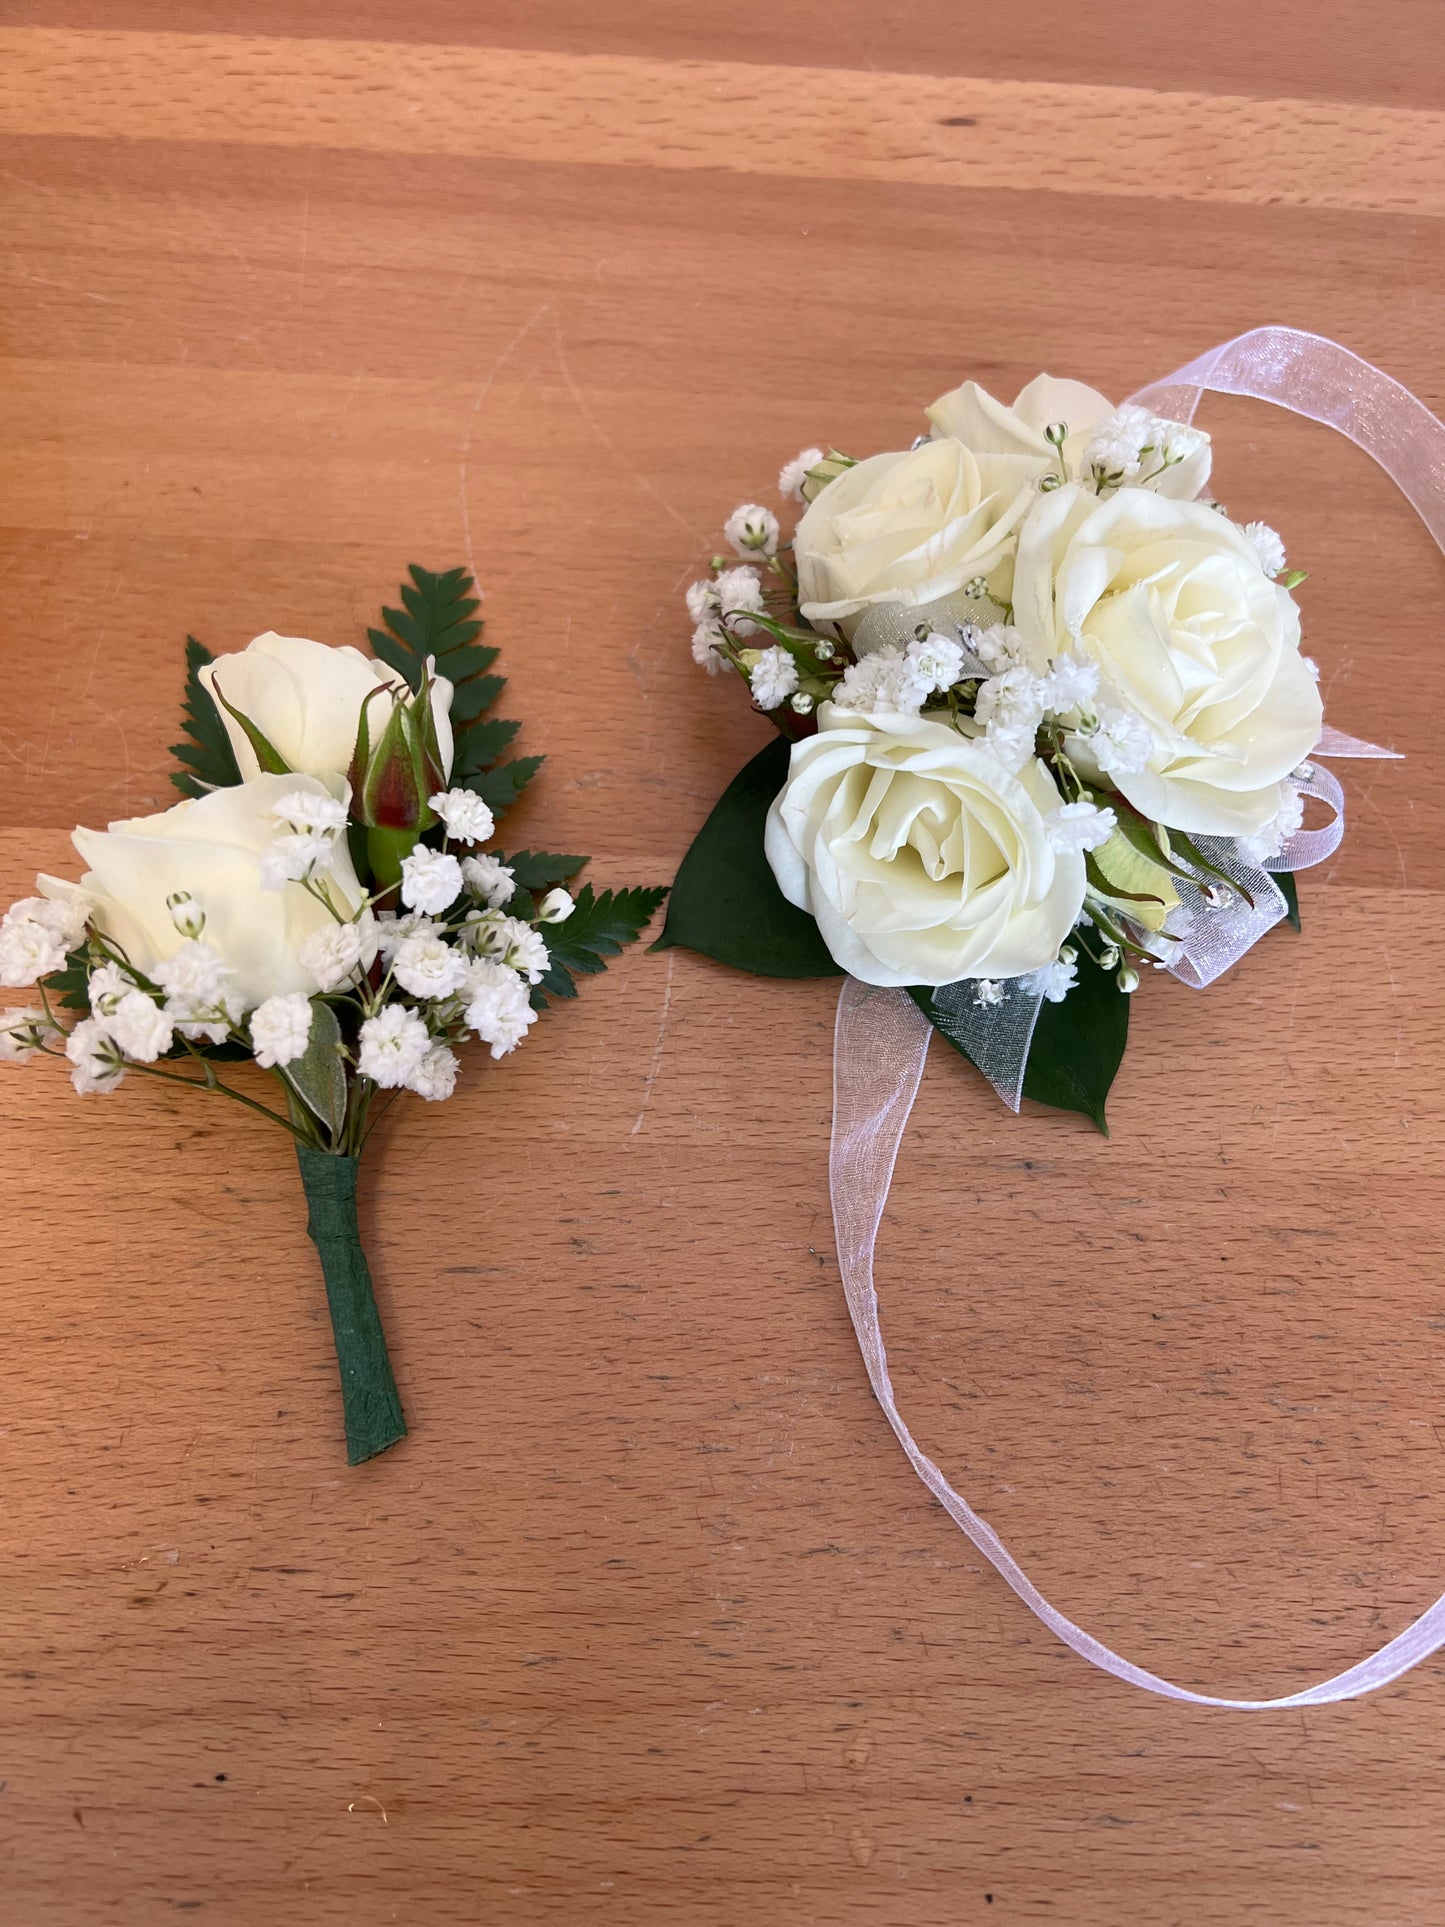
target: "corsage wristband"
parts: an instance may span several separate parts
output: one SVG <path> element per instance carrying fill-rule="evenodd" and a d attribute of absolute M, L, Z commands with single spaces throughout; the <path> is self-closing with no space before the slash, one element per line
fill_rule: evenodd
<path fill-rule="evenodd" d="M 1104 1121 L 1104 1102 L 1125 1045 L 1130 998 L 1146 966 L 1203 989 L 1297 907 L 1292 874 L 1329 856 L 1344 834 L 1344 791 L 1320 758 L 1394 755 L 1325 725 L 1278 536 L 1260 523 L 1237 528 L 1207 496 L 1210 444 L 1192 422 L 1203 390 L 1255 397 L 1339 429 L 1385 467 L 1445 550 L 1445 427 L 1406 389 L 1337 344 L 1293 330 L 1265 327 L 1216 348 L 1116 410 L 1085 386 L 1039 378 L 1007 409 L 969 382 L 931 407 L 932 432 L 908 451 L 857 462 L 837 449 L 809 449 L 780 475 L 780 489 L 806 503 L 790 548 L 772 511 L 748 503 L 727 524 L 738 559 L 689 592 L 697 660 L 737 672 L 780 733 L 730 787 L 683 861 L 662 938 L 767 976 L 845 976 L 837 1013 L 830 1188 L 843 1289 L 874 1392 L 920 1479 L 1030 1608 L 1072 1650 L 1114 1676 L 1169 1698 L 1248 1710 L 1323 1704 L 1371 1692 L 1445 1645 L 1445 1595 L 1376 1653 L 1322 1684 L 1271 1700 L 1230 1700 L 1181 1688 L 1115 1654 L 1056 1610 L 913 1438 L 893 1396 L 873 1277 L 875 1239 L 933 1031 L 983 1071 L 1013 1110 L 1024 1095 Z M 1304 827 L 1311 798 L 1328 821 Z"/>

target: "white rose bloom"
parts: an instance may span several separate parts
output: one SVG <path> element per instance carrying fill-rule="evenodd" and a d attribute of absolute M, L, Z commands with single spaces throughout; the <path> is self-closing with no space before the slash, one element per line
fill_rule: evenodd
<path fill-rule="evenodd" d="M 982 743 L 927 717 L 881 713 L 867 719 L 824 703 L 817 735 L 793 747 L 788 781 L 768 814 L 766 853 L 785 897 L 814 916 L 834 960 L 861 981 L 885 986 L 942 985 L 967 977 L 1001 979 L 1032 971 L 1054 960 L 1082 908 L 1085 884 L 1084 856 L 1053 850 L 1048 827 L 1061 799 L 1044 766 L 1034 759 L 1015 775 L 1004 768 Z"/>
<path fill-rule="evenodd" d="M 262 884 L 262 858 L 272 840 L 277 798 L 301 785 L 329 795 L 333 790 L 315 778 L 265 775 L 179 804 L 157 815 L 113 822 L 105 832 L 77 828 L 71 840 L 89 868 L 80 886 L 43 876 L 39 886 L 56 901 L 89 898 L 95 926 L 114 941 L 141 974 L 155 978 L 157 967 L 184 950 L 188 942 L 175 925 L 166 898 L 180 888 L 189 892 L 205 915 L 205 944 L 233 974 L 227 985 L 240 1011 L 250 1010 L 269 996 L 313 988 L 298 952 L 310 933 L 335 921 L 325 906 L 297 883 L 270 892 Z M 314 878 L 327 887 L 342 915 L 353 914 L 363 897 L 344 838 L 336 838 Z"/>
<path fill-rule="evenodd" d="M 957 439 L 978 455 L 1010 455 L 1030 460 L 1034 478 L 1057 466 L 1057 453 L 1043 431 L 1062 422 L 1068 431 L 1061 450 L 1071 478 L 1088 477 L 1087 456 L 1092 443 L 1117 455 L 1126 467 L 1138 456 L 1139 432 L 1147 434 L 1146 423 L 1162 434 L 1169 452 L 1184 452 L 1184 458 L 1147 483 L 1149 490 L 1177 499 L 1194 500 L 1204 488 L 1210 472 L 1210 444 L 1203 432 L 1156 420 L 1132 404 L 1118 410 L 1102 395 L 1082 383 L 1040 375 L 1026 385 L 1009 408 L 971 380 L 938 399 L 927 410 L 933 437 Z"/>
<path fill-rule="evenodd" d="M 384 664 L 349 646 L 332 647 L 307 639 L 266 633 L 255 638 L 243 651 L 218 657 L 200 671 L 200 679 L 213 696 L 218 692 L 257 727 L 292 770 L 315 776 L 349 771 L 362 707 L 377 690 L 367 709 L 370 742 L 377 742 L 397 701 L 411 696 L 404 680 Z M 449 716 L 453 685 L 443 677 L 433 680 L 432 705 L 443 769 L 450 775 L 454 742 Z M 244 780 L 259 774 L 258 759 L 243 729 L 218 701 L 217 708 Z"/>
<path fill-rule="evenodd" d="M 1100 669 L 1100 712 L 1120 711 L 1142 729 L 1112 720 L 1090 768 L 1089 738 L 1074 738 L 1070 749 L 1088 776 L 1104 771 L 1131 804 L 1151 820 L 1193 834 L 1252 835 L 1277 816 L 1285 799 L 1285 778 L 1319 741 L 1323 712 L 1318 689 L 1300 655 L 1300 615 L 1289 593 L 1266 577 L 1253 545 L 1228 519 L 1202 504 L 1170 500 L 1146 490 L 1128 488 L 1101 500 L 1076 484 L 1039 498 L 1021 533 L 1014 585 L 1015 622 L 1038 668 L 1066 648 L 1081 649 Z"/>
<path fill-rule="evenodd" d="M 972 578 L 990 576 L 1004 558 L 1023 515 L 1034 499 L 1040 462 L 1021 453 L 976 453 L 956 440 L 934 440 L 912 451 L 878 454 L 842 472 L 815 497 L 798 524 L 794 539 L 801 611 L 811 623 L 836 622 L 849 635 L 866 609 L 889 602 L 918 608 L 958 595 Z"/>

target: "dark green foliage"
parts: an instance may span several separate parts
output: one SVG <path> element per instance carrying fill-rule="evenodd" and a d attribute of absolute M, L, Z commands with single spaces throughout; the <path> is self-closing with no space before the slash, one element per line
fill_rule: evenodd
<path fill-rule="evenodd" d="M 1297 933 L 1302 929 L 1297 885 L 1294 874 L 1289 872 L 1272 873 L 1273 879 L 1286 901 L 1288 921 Z"/>
<path fill-rule="evenodd" d="M 1103 971 L 1080 950 L 1077 983 L 1062 1002 L 1041 1004 L 1022 1087 L 1025 1098 L 1089 1117 L 1107 1136 L 1105 1102 L 1126 1047 L 1131 998 L 1117 988 L 1116 973 Z M 915 988 L 909 993 L 944 1038 L 967 1059 L 968 1051 L 950 1028 L 948 1012 L 935 1008 L 928 988 Z"/>
<path fill-rule="evenodd" d="M 664 931 L 653 948 L 688 947 L 728 965 L 762 975 L 787 978 L 825 977 L 843 974 L 824 944 L 812 917 L 783 898 L 764 852 L 764 828 L 769 807 L 786 779 L 791 748 L 782 738 L 775 738 L 746 766 L 728 787 L 686 854 L 674 883 Z"/>
<path fill-rule="evenodd" d="M 518 731 L 518 723 L 482 719 L 505 688 L 505 679 L 489 673 L 499 653 L 493 648 L 474 646 L 482 629 L 472 577 L 463 566 L 438 574 L 409 564 L 410 581 L 399 588 L 401 608 L 383 608 L 384 629 L 370 628 L 367 633 L 376 656 L 404 677 L 413 690 L 420 689 L 426 658 L 435 657 L 436 673 L 454 683 L 450 715 L 456 744 L 450 786 L 476 792 L 499 817 L 541 765 L 541 757 L 522 758 L 498 766 L 497 759 Z"/>
<path fill-rule="evenodd" d="M 664 888 L 641 888 L 595 893 L 589 883 L 577 895 L 573 912 L 564 922 L 543 929 L 550 955 L 550 968 L 531 994 L 534 1008 L 545 1008 L 549 997 L 570 998 L 577 996 L 575 978 L 604 971 L 607 959 L 620 953 L 624 945 L 637 939 L 667 894 Z"/>
<path fill-rule="evenodd" d="M 186 643 L 187 676 L 185 685 L 182 722 L 186 740 L 171 746 L 171 752 L 184 768 L 171 773 L 171 783 L 187 797 L 199 797 L 216 788 L 233 786 L 241 781 L 240 772 L 216 703 L 199 679 L 199 671 L 214 659 L 211 651 L 190 636 Z"/>
<path fill-rule="evenodd" d="M 525 850 L 511 856 L 499 855 L 498 860 L 511 869 L 519 888 L 533 893 L 564 883 L 583 869 L 590 859 L 584 856 L 555 854 L 544 852 L 533 853 Z"/>

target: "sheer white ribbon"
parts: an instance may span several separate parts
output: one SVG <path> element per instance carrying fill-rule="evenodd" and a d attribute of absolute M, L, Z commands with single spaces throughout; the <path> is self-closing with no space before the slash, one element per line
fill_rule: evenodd
<path fill-rule="evenodd" d="M 917 1474 L 957 1524 L 1034 1613 L 1073 1651 L 1111 1675 L 1166 1698 L 1245 1711 L 1332 1703 L 1374 1691 L 1445 1645 L 1445 1594 L 1389 1643 L 1342 1673 L 1303 1691 L 1264 1701 L 1222 1698 L 1182 1688 L 1121 1657 L 1060 1613 L 1035 1588 L 991 1527 L 973 1510 L 916 1443 L 897 1407 L 890 1379 L 873 1275 L 875 1245 L 901 1139 L 919 1087 L 933 1028 L 905 992 L 871 989 L 850 978 L 844 982 L 837 1013 L 830 1181 L 836 1240 L 846 1299 L 873 1390 Z M 1191 420 L 1202 389 L 1254 396 L 1339 429 L 1381 464 L 1410 499 L 1440 546 L 1445 550 L 1445 426 L 1394 380 L 1332 341 L 1272 326 L 1240 336 L 1132 397 L 1170 419 Z M 1233 897 L 1197 926 L 1210 940 L 1191 934 L 1173 967 L 1182 980 L 1202 988 L 1261 934 L 1224 928 L 1218 916 L 1244 901 Z M 1330 855 L 1343 834 L 1343 794 L 1335 778 L 1312 763 L 1299 772 L 1299 787 L 1335 810 L 1334 820 L 1323 829 L 1301 831 L 1271 868 L 1299 868 Z M 1327 729 L 1315 755 L 1387 757 L 1394 754 Z M 1253 871 L 1269 916 L 1265 929 L 1285 912 L 1282 895 L 1263 871 Z M 1039 1003 L 1019 997 L 1026 1049 Z M 960 996 L 950 1017 L 959 1022 L 973 1007 Z M 980 1029 L 987 1031 L 998 1007 L 979 1011 Z"/>

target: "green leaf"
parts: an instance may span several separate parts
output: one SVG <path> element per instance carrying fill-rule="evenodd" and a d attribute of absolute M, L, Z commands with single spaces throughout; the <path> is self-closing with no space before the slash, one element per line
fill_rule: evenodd
<path fill-rule="evenodd" d="M 186 643 L 187 674 L 184 694 L 182 722 L 186 740 L 171 746 L 171 752 L 184 768 L 171 774 L 171 783 L 186 796 L 200 797 L 217 788 L 238 785 L 242 778 L 217 706 L 199 678 L 199 671 L 215 659 L 210 650 L 190 636 Z"/>
<path fill-rule="evenodd" d="M 664 932 L 652 948 L 687 947 L 728 965 L 758 974 L 786 978 L 832 977 L 843 974 L 824 944 L 813 918 L 784 899 L 765 856 L 763 841 L 767 812 L 786 780 L 790 750 L 785 740 L 777 736 L 732 780 L 685 856 L 673 886 Z"/>
<path fill-rule="evenodd" d="M 460 735 L 453 765 L 453 780 L 477 775 L 489 768 L 518 732 L 520 724 L 514 721 L 495 719 L 488 722 L 479 722 Z"/>
<path fill-rule="evenodd" d="M 332 1007 L 320 999 L 312 999 L 312 1020 L 307 1048 L 302 1057 L 285 1066 L 281 1072 L 282 1077 L 330 1132 L 334 1140 L 339 1140 L 345 1121 L 347 1098 L 346 1075 L 341 1053 L 342 1041 L 338 1019 Z"/>
<path fill-rule="evenodd" d="M 1271 872 L 1273 880 L 1286 900 L 1288 921 L 1297 933 L 1302 929 L 1297 885 L 1294 874 L 1290 872 Z"/>
<path fill-rule="evenodd" d="M 496 817 L 500 817 L 515 800 L 523 787 L 535 776 L 545 758 L 539 756 L 514 759 L 481 774 L 468 777 L 458 784 L 480 796 Z"/>
<path fill-rule="evenodd" d="M 1127 1043 L 1130 998 L 1118 989 L 1114 973 L 1103 971 L 1081 952 L 1078 959 L 1078 982 L 1061 1003 L 1042 1003 L 1025 1071 L 1023 1093 L 1027 1099 L 1089 1117 L 1103 1134 L 1109 1135 L 1104 1106 Z M 949 1012 L 935 1008 L 929 988 L 913 988 L 909 993 L 940 1034 L 971 1063 L 972 1058 L 949 1024 Z"/>
<path fill-rule="evenodd" d="M 499 816 L 540 767 L 541 758 L 522 758 L 495 770 L 496 759 L 518 733 L 519 723 L 481 719 L 502 694 L 506 679 L 489 673 L 499 654 L 495 648 L 474 646 L 483 624 L 474 618 L 478 605 L 470 572 L 462 566 L 438 574 L 409 564 L 410 582 L 399 589 L 401 608 L 383 608 L 384 629 L 368 629 L 374 654 L 406 679 L 412 690 L 420 689 L 427 657 L 435 657 L 437 674 L 454 684 L 449 712 L 455 741 L 451 783 L 479 794 Z"/>
<path fill-rule="evenodd" d="M 269 774 L 291 774 L 291 767 L 252 720 L 228 701 L 217 683 L 215 694 L 220 704 L 241 728 L 251 746 L 262 772 Z"/>
<path fill-rule="evenodd" d="M 587 856 L 561 855 L 544 852 L 533 853 L 525 850 L 512 856 L 499 855 L 498 860 L 512 870 L 518 889 L 535 892 L 566 881 L 577 874 L 591 860 Z"/>
<path fill-rule="evenodd" d="M 536 1009 L 545 1009 L 548 997 L 569 998 L 577 996 L 575 977 L 605 971 L 607 958 L 619 954 L 623 946 L 637 939 L 668 893 L 665 888 L 635 888 L 596 894 L 589 883 L 578 894 L 571 915 L 562 923 L 544 927 L 542 933 L 549 949 L 550 967 L 533 991 L 532 1002 Z"/>
<path fill-rule="evenodd" d="M 87 945 L 83 943 L 68 953 L 63 968 L 43 979 L 45 988 L 53 1000 L 58 1001 L 63 1008 L 88 1014 L 90 1009 L 88 985 L 90 964 Z"/>

